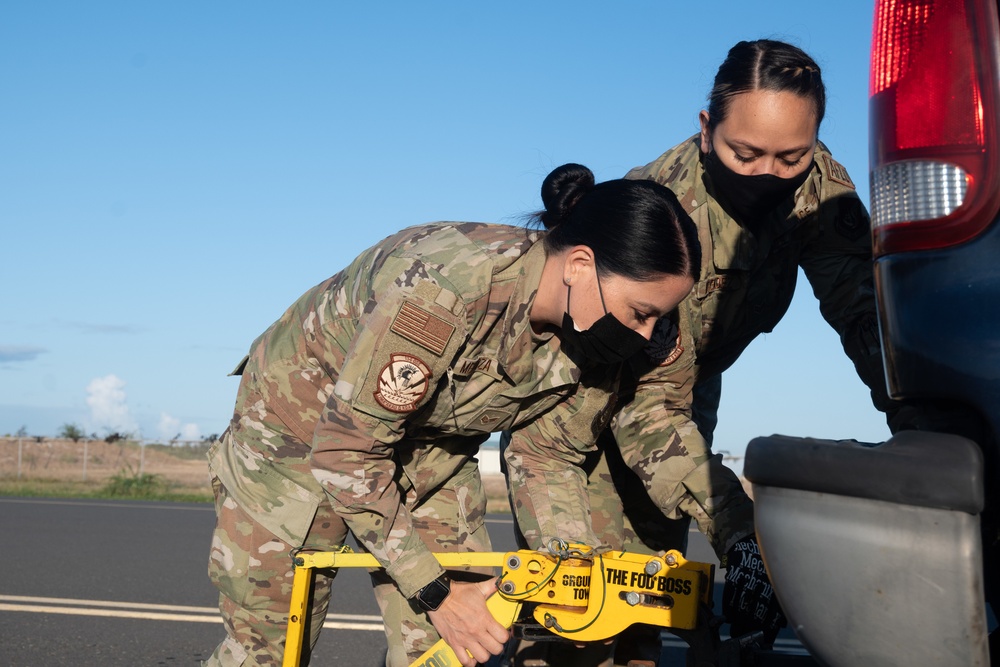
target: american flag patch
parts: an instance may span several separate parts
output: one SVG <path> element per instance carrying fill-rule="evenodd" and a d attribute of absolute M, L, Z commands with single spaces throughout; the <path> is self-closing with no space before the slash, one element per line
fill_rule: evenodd
<path fill-rule="evenodd" d="M 454 331 L 455 327 L 425 310 L 408 302 L 404 302 L 400 308 L 390 327 L 391 331 L 408 340 L 417 344 L 438 356 L 442 355 Z"/>

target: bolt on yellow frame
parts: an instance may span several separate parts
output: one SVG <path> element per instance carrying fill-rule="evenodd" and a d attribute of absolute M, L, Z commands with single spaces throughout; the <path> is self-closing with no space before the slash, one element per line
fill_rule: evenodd
<path fill-rule="evenodd" d="M 612 638 L 635 622 L 682 630 L 694 630 L 697 624 L 699 603 L 710 606 L 714 565 L 685 560 L 676 550 L 653 556 L 614 551 L 600 553 L 580 545 L 564 545 L 550 554 L 538 551 L 439 553 L 434 554 L 444 568 L 472 566 L 502 568 L 496 592 L 487 599 L 487 606 L 494 618 L 507 629 L 513 625 L 524 602 L 539 603 L 533 613 L 535 620 L 556 635 L 579 643 Z M 346 546 L 343 551 L 293 553 L 295 567 L 286 643 L 282 667 L 299 667 L 308 612 L 307 606 L 315 568 L 382 567 L 372 555 L 351 552 Z M 413 663 L 410 667 L 435 667 L 460 664 L 455 653 L 442 639 Z"/>

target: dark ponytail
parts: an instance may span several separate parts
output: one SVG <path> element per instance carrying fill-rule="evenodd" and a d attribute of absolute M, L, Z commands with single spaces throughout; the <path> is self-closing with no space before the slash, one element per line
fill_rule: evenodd
<path fill-rule="evenodd" d="M 664 186 L 652 181 L 618 179 L 596 184 L 593 172 L 585 166 L 571 163 L 558 167 L 547 176 L 542 185 L 541 194 L 545 209 L 534 216 L 548 231 L 545 238 L 546 247 L 551 253 L 578 245 L 585 245 L 593 250 L 598 271 L 603 275 L 612 274 L 636 280 L 645 280 L 657 274 L 698 277 L 701 260 L 697 229 L 672 192 Z"/>

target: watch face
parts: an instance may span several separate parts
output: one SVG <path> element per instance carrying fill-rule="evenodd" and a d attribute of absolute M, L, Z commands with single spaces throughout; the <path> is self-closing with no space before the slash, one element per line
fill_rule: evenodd
<path fill-rule="evenodd" d="M 441 605 L 450 592 L 450 582 L 447 575 L 443 575 L 420 590 L 414 598 L 415 602 L 425 611 L 436 611 Z"/>

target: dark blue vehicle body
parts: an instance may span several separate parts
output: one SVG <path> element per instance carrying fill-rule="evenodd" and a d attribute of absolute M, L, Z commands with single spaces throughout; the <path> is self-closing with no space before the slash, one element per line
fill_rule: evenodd
<path fill-rule="evenodd" d="M 964 244 L 943 249 L 896 253 L 879 258 L 875 263 L 875 281 L 879 304 L 887 380 L 890 392 L 896 398 L 954 400 L 971 406 L 984 418 L 995 442 L 1000 429 L 1000 218 L 996 218 L 984 234 Z M 989 447 L 992 443 L 982 441 L 981 446 Z"/>

